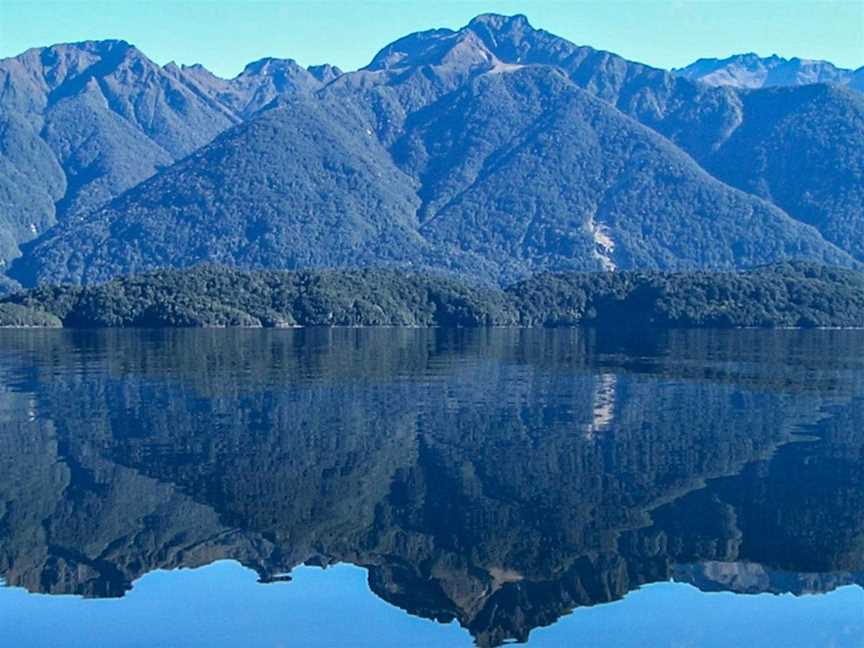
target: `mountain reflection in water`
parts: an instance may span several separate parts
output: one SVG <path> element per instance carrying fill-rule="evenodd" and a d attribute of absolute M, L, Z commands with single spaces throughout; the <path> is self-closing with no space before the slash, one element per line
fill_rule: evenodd
<path fill-rule="evenodd" d="M 864 579 L 864 331 L 810 331 L 673 332 L 627 336 L 584 331 L 388 330 L 208 331 L 0 331 L 0 579 L 33 593 L 122 598 L 148 572 L 234 560 L 255 571 L 261 581 L 287 580 L 298 565 L 349 563 L 368 570 L 368 586 L 376 596 L 418 617 L 459 622 L 481 647 L 527 640 L 532 629 L 552 624 L 576 608 L 614 601 L 645 584 L 675 579 L 709 592 L 820 594 Z"/>

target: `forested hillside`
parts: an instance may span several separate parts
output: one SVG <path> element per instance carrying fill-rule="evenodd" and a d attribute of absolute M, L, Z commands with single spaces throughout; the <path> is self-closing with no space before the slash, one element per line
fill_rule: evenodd
<path fill-rule="evenodd" d="M 864 274 L 809 264 L 781 264 L 744 272 L 613 272 L 546 274 L 513 285 L 504 290 L 464 285 L 450 279 L 385 270 L 349 271 L 247 272 L 210 266 L 183 270 L 164 270 L 90 287 L 41 287 L 5 298 L 0 304 L 0 324 L 16 325 L 86 327 L 174 327 L 409 326 L 476 327 L 491 326 L 714 327 L 864 327 Z"/>
<path fill-rule="evenodd" d="M 384 47 L 363 70 L 345 73 L 328 65 L 303 68 L 289 60 L 261 59 L 233 79 L 220 79 L 200 66 L 157 65 L 123 41 L 89 42 L 34 50 L 0 62 L 0 246 L 8 277 L 26 286 L 72 282 L 86 284 L 168 267 L 180 268 L 209 263 L 246 269 L 277 269 L 398 267 L 408 271 L 440 272 L 502 286 L 538 273 L 607 270 L 729 270 L 797 260 L 855 268 L 864 261 L 864 98 L 849 88 L 817 84 L 752 89 L 710 85 L 568 41 L 531 25 L 525 17 L 485 14 L 458 30 L 436 29 L 408 35 Z"/>
<path fill-rule="evenodd" d="M 277 96 L 312 93 L 335 76 L 331 67 L 304 69 L 291 60 L 268 59 L 252 63 L 233 80 L 219 79 L 199 66 L 157 65 L 129 42 L 106 39 L 33 48 L 16 57 L 0 60 L 0 268 L 19 254 L 19 245 L 42 235 L 58 222 L 79 218 L 204 145 L 222 131 L 246 119 Z"/>

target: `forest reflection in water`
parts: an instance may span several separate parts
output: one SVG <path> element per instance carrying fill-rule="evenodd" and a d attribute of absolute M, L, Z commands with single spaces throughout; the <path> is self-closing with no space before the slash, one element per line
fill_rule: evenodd
<path fill-rule="evenodd" d="M 27 592 L 101 599 L 123 597 L 148 573 L 233 560 L 252 570 L 263 583 L 289 580 L 299 567 L 345 563 L 362 567 L 373 595 L 417 617 L 458 624 L 482 647 L 528 638 L 533 629 L 549 626 L 574 610 L 616 601 L 644 585 L 675 579 L 705 592 L 817 594 L 864 583 L 864 333 L 853 331 L 711 331 L 624 335 L 580 330 L 309 330 L 285 331 L 0 331 L 0 578 Z M 840 646 L 862 622 L 851 612 L 849 623 L 837 625 Z M 35 620 L 32 616 L 5 617 L 20 628 Z M 598 606 L 595 613 L 613 615 L 612 606 Z"/>

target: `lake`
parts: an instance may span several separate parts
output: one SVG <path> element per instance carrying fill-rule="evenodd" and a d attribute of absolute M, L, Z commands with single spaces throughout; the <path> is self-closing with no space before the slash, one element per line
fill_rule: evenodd
<path fill-rule="evenodd" d="M 302 329 L 298 330 L 0 331 L 0 610 L 0 644 L 11 646 L 482 646 L 524 641 L 533 646 L 861 648 L 864 625 L 864 331 L 686 331 L 613 333 L 589 330 Z"/>

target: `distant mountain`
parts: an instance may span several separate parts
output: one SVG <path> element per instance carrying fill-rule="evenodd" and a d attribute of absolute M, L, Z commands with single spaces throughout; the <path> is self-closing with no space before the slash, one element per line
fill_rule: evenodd
<path fill-rule="evenodd" d="M 828 83 L 847 86 L 860 91 L 864 90 L 861 84 L 864 67 L 854 70 L 839 68 L 827 61 L 802 59 L 797 57 L 788 59 L 773 55 L 769 57 L 761 57 L 754 53 L 732 55 L 724 59 L 710 58 L 702 58 L 683 68 L 673 69 L 673 73 L 685 78 L 717 86 L 729 86 L 751 89 L 776 86 L 796 86 L 817 83 Z"/>
<path fill-rule="evenodd" d="M 155 68 L 215 111 L 229 131 L 119 196 L 103 196 L 27 246 L 8 274 L 26 285 L 60 281 L 91 282 L 165 266 L 182 267 L 205 261 L 251 268 L 346 267 L 392 265 L 448 271 L 492 282 L 505 282 L 547 270 L 733 268 L 798 258 L 851 267 L 864 260 L 864 99 L 850 90 L 821 85 L 755 90 L 715 87 L 573 43 L 532 27 L 524 16 L 482 15 L 460 30 L 437 29 L 409 35 L 383 48 L 365 69 L 345 74 L 327 66 L 304 69 L 291 61 L 258 60 L 232 81 L 220 80 L 199 66 Z M 35 148 L 18 146 L 19 158 L 47 166 L 39 178 L 64 171 Z M 65 205 L 62 187 L 43 200 Z"/>
<path fill-rule="evenodd" d="M 341 74 L 340 69 L 329 65 L 313 66 L 307 69 L 300 66 L 293 59 L 280 59 L 266 58 L 248 64 L 239 75 L 231 79 L 223 79 L 213 74 L 200 65 L 184 66 L 180 68 L 170 64 L 165 68 L 189 85 L 205 91 L 207 95 L 215 99 L 231 111 L 236 119 L 246 119 L 278 97 L 288 95 L 299 95 L 310 94 Z"/>
<path fill-rule="evenodd" d="M 212 140 L 217 134 L 234 125 L 282 94 L 312 92 L 337 73 L 332 68 L 305 70 L 292 61 L 267 60 L 251 64 L 236 79 L 220 80 L 199 66 L 180 68 L 172 63 L 160 68 L 128 42 L 112 40 L 66 44 L 30 50 L 14 58 L 0 60 L 0 265 L 18 254 L 17 244 L 40 235 L 58 221 L 77 216 L 103 204 Z"/>
<path fill-rule="evenodd" d="M 742 594 L 756 594 L 769 592 L 773 594 L 791 593 L 797 596 L 817 594 L 831 591 L 839 587 L 857 584 L 864 584 L 864 573 L 794 573 L 771 570 L 757 563 L 744 563 L 708 561 L 703 563 L 684 565 L 676 565 L 673 570 L 673 580 L 680 582 L 687 582 L 706 592 L 734 592 Z"/>

